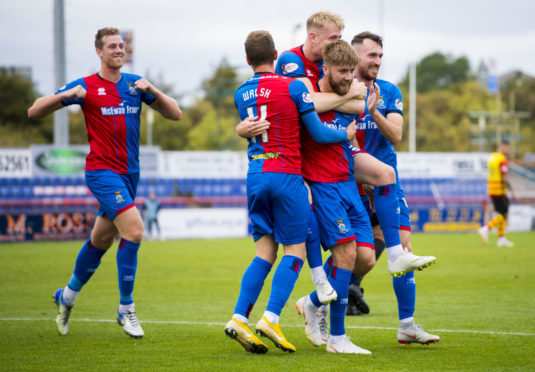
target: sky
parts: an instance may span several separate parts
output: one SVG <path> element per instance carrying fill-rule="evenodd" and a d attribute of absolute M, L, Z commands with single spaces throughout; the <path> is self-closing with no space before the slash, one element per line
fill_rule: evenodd
<path fill-rule="evenodd" d="M 306 37 L 305 22 L 311 13 L 321 10 L 329 10 L 343 15 L 346 25 L 341 37 L 349 42 L 355 34 L 366 30 L 381 34 L 384 38 L 384 54 L 380 77 L 397 83 L 404 77 L 409 65 L 436 51 L 457 57 L 467 56 L 474 71 L 482 61 L 491 66 L 498 75 L 517 69 L 535 77 L 535 2 L 531 0 L 454 0 L 446 1 L 424 0 L 359 0 L 301 1 L 273 0 L 269 1 L 215 0 L 196 1 L 158 0 L 145 1 L 135 0 L 65 0 L 67 82 L 98 71 L 100 64 L 94 48 L 94 36 L 98 28 L 109 26 L 134 32 L 134 64 L 126 67 L 125 71 L 151 77 L 172 86 L 175 93 L 183 96 L 184 104 L 200 94 L 202 80 L 209 78 L 224 58 L 245 77 L 251 73 L 246 63 L 243 43 L 248 33 L 255 30 L 266 30 L 270 31 L 280 52 L 303 43 Z M 50 94 L 57 89 L 54 82 L 53 36 L 54 26 L 54 0 L 0 0 L 0 66 L 29 66 L 40 94 Z"/>

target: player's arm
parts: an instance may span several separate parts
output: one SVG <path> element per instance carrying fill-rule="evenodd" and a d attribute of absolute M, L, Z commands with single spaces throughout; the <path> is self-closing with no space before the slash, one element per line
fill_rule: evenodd
<path fill-rule="evenodd" d="M 310 111 L 300 115 L 301 119 L 307 128 L 312 138 L 319 143 L 335 143 L 349 140 L 355 136 L 356 130 L 355 120 L 345 129 L 338 130 L 327 127 L 322 123 L 316 111 Z"/>
<path fill-rule="evenodd" d="M 59 109 L 65 107 L 62 101 L 69 99 L 83 99 L 86 94 L 85 88 L 81 85 L 77 85 L 77 86 L 62 92 L 45 96 L 38 98 L 28 110 L 28 118 L 43 118 L 49 115 Z"/>
<path fill-rule="evenodd" d="M 245 138 L 250 138 L 255 137 L 261 135 L 266 132 L 269 128 L 270 122 L 266 120 L 257 120 L 258 116 L 253 117 L 248 117 L 241 121 L 236 127 L 236 132 L 240 137 Z"/>
<path fill-rule="evenodd" d="M 500 170 L 503 184 L 504 184 L 506 189 L 508 189 L 511 193 L 512 199 L 516 201 L 516 196 L 511 183 L 508 176 L 508 167 L 507 162 L 505 162 L 500 164 Z"/>
<path fill-rule="evenodd" d="M 377 109 L 377 105 L 380 95 L 380 87 L 374 82 L 374 90 L 370 92 L 367 103 L 369 112 L 382 135 L 394 145 L 396 145 L 400 143 L 402 139 L 403 116 L 399 112 L 393 111 L 387 113 L 386 117 L 382 115 L 380 111 Z"/>
<path fill-rule="evenodd" d="M 164 118 L 177 121 L 181 119 L 182 115 L 182 112 L 177 103 L 176 100 L 162 92 L 158 89 L 155 86 L 145 79 L 140 79 L 135 82 L 135 89 L 139 90 L 146 93 L 152 94 L 156 98 L 150 105 L 153 109 L 160 113 Z"/>
<path fill-rule="evenodd" d="M 365 85 L 355 80 L 351 85 L 349 92 L 344 95 L 340 95 L 330 92 L 317 92 L 315 91 L 311 82 L 307 77 L 299 77 L 296 78 L 304 83 L 311 94 L 312 99 L 314 103 L 317 112 L 321 113 L 332 110 L 350 114 L 356 114 L 364 112 L 364 108 L 367 89 Z"/>

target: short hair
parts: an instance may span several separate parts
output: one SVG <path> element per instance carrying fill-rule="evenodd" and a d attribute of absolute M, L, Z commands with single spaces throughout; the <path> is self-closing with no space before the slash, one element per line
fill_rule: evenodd
<path fill-rule="evenodd" d="M 355 51 L 350 44 L 343 40 L 339 40 L 328 44 L 324 47 L 323 54 L 323 60 L 325 65 L 332 66 L 356 66 L 358 63 L 358 57 Z"/>
<path fill-rule="evenodd" d="M 382 37 L 378 35 L 368 31 L 367 31 L 356 34 L 352 40 L 351 45 L 353 45 L 358 44 L 358 45 L 362 44 L 365 39 L 370 39 L 375 42 L 382 47 L 383 47 L 383 41 Z"/>
<path fill-rule="evenodd" d="M 254 31 L 249 34 L 245 42 L 245 49 L 246 55 L 250 62 L 253 67 L 268 63 L 273 63 L 275 56 L 276 51 L 273 39 L 269 32 L 260 30 L 262 31 Z"/>
<path fill-rule="evenodd" d="M 102 49 L 104 45 L 103 38 L 104 36 L 119 35 L 120 35 L 120 33 L 119 29 L 112 27 L 106 27 L 98 30 L 95 36 L 95 47 L 98 49 Z"/>
<path fill-rule="evenodd" d="M 307 20 L 306 26 L 308 32 L 312 28 L 316 27 L 317 28 L 322 28 L 326 26 L 334 26 L 338 28 L 342 31 L 345 27 L 343 18 L 339 15 L 335 13 L 328 11 L 320 11 L 312 14 Z"/>

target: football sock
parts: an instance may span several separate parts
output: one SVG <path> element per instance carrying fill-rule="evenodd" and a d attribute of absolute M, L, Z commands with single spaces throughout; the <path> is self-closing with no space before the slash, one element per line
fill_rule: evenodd
<path fill-rule="evenodd" d="M 500 225 L 500 224 L 504 219 L 503 215 L 501 214 L 497 214 L 487 225 L 488 229 L 490 230 Z"/>
<path fill-rule="evenodd" d="M 323 266 L 323 268 L 328 278 L 332 270 L 332 268 L 334 264 L 334 260 L 332 255 L 330 255 L 325 262 Z"/>
<path fill-rule="evenodd" d="M 414 326 L 414 319 L 412 316 L 404 319 L 400 319 L 399 322 L 400 328 L 406 328 Z"/>
<path fill-rule="evenodd" d="M 137 253 L 141 243 L 134 243 L 123 238 L 120 241 L 116 257 L 118 271 L 118 275 L 120 298 L 120 305 L 129 305 L 133 303 L 132 293 L 133 293 L 135 277 L 137 268 Z"/>
<path fill-rule="evenodd" d="M 397 300 L 398 304 L 398 311 L 399 319 L 405 319 L 411 317 L 413 317 L 415 309 L 416 291 L 416 287 L 414 274 L 413 270 L 399 277 L 393 277 L 393 285 Z"/>
<path fill-rule="evenodd" d="M 90 237 L 84 244 L 78 254 L 75 264 L 74 272 L 67 285 L 71 290 L 79 292 L 83 286 L 87 283 L 100 264 L 102 256 L 106 253 L 106 250 L 97 249 L 91 242 Z"/>
<path fill-rule="evenodd" d="M 306 244 L 307 260 L 310 268 L 322 267 L 322 258 L 320 242 L 319 235 L 319 230 L 316 218 L 313 209 L 310 215 Z"/>
<path fill-rule="evenodd" d="M 380 224 L 388 254 L 389 260 L 394 261 L 399 255 L 404 254 L 399 235 L 400 220 L 399 211 L 399 202 L 395 190 L 395 184 L 390 184 L 388 185 L 379 186 L 374 188 L 374 202 L 377 218 Z"/>
<path fill-rule="evenodd" d="M 120 304 L 118 310 L 119 313 L 123 314 L 130 310 L 131 311 L 135 311 L 135 307 L 133 302 L 131 303 L 126 305 Z"/>
<path fill-rule="evenodd" d="M 497 225 L 497 231 L 498 237 L 503 237 L 505 234 L 506 225 L 507 223 L 505 218 L 501 215 L 502 214 L 498 215 L 502 217 L 499 221 Z"/>
<path fill-rule="evenodd" d="M 269 262 L 259 257 L 255 257 L 245 272 L 242 278 L 240 293 L 235 307 L 234 314 L 238 314 L 246 318 L 248 318 L 251 311 L 262 289 L 265 279 L 270 271 L 272 266 Z"/>
<path fill-rule="evenodd" d="M 379 259 L 385 248 L 385 242 L 381 239 L 374 238 L 375 252 L 376 262 Z"/>
<path fill-rule="evenodd" d="M 279 313 L 278 315 L 270 311 L 268 311 L 266 310 L 263 315 L 270 323 L 277 324 L 279 323 L 280 315 Z"/>
<path fill-rule="evenodd" d="M 351 271 L 345 270 L 335 266 L 332 271 L 329 277 L 329 281 L 331 285 L 336 291 L 338 295 L 337 300 L 330 303 L 330 334 L 334 336 L 346 334 L 344 321 L 348 298 L 348 289 L 350 280 L 352 275 Z"/>
<path fill-rule="evenodd" d="M 279 316 L 282 310 L 295 286 L 298 276 L 303 265 L 303 260 L 298 257 L 290 255 L 284 255 L 282 258 L 273 276 L 271 292 L 266 311 L 271 312 Z"/>
<path fill-rule="evenodd" d="M 320 267 L 315 267 L 310 269 L 312 274 L 312 280 L 314 284 L 317 284 L 324 281 L 327 281 L 327 275 L 324 270 L 323 266 L 318 266 Z"/>
<path fill-rule="evenodd" d="M 62 298 L 62 302 L 65 304 L 73 304 L 79 293 L 79 291 L 75 291 L 70 288 L 67 284 L 63 291 Z M 74 274 L 71 278 L 72 281 L 74 277 Z"/>

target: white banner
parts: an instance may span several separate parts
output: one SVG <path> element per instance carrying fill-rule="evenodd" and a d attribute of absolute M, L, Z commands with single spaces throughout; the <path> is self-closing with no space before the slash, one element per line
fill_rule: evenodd
<path fill-rule="evenodd" d="M 167 151 L 162 153 L 162 161 L 160 161 L 160 175 L 164 177 L 175 178 L 245 178 L 247 173 L 248 161 L 246 152 L 233 152 L 227 151 L 219 152 L 197 151 L 186 151 L 176 152 Z"/>
<path fill-rule="evenodd" d="M 211 209 L 189 208 L 183 208 L 179 209 L 162 209 L 159 213 L 158 219 L 161 227 L 161 238 L 166 239 L 207 238 L 231 238 L 244 237 L 248 236 L 248 213 L 246 208 L 223 208 Z"/>
<path fill-rule="evenodd" d="M 509 206 L 507 222 L 507 231 L 516 232 L 521 232 L 530 231 L 535 229 L 535 207 L 528 205 L 520 205 L 514 204 Z"/>
<path fill-rule="evenodd" d="M 409 178 L 487 178 L 487 161 L 490 155 L 489 153 L 398 153 L 398 160 L 397 158 L 399 177 L 400 179 Z"/>
<path fill-rule="evenodd" d="M 17 177 L 32 177 L 32 152 L 28 149 L 0 149 L 0 178 Z"/>

